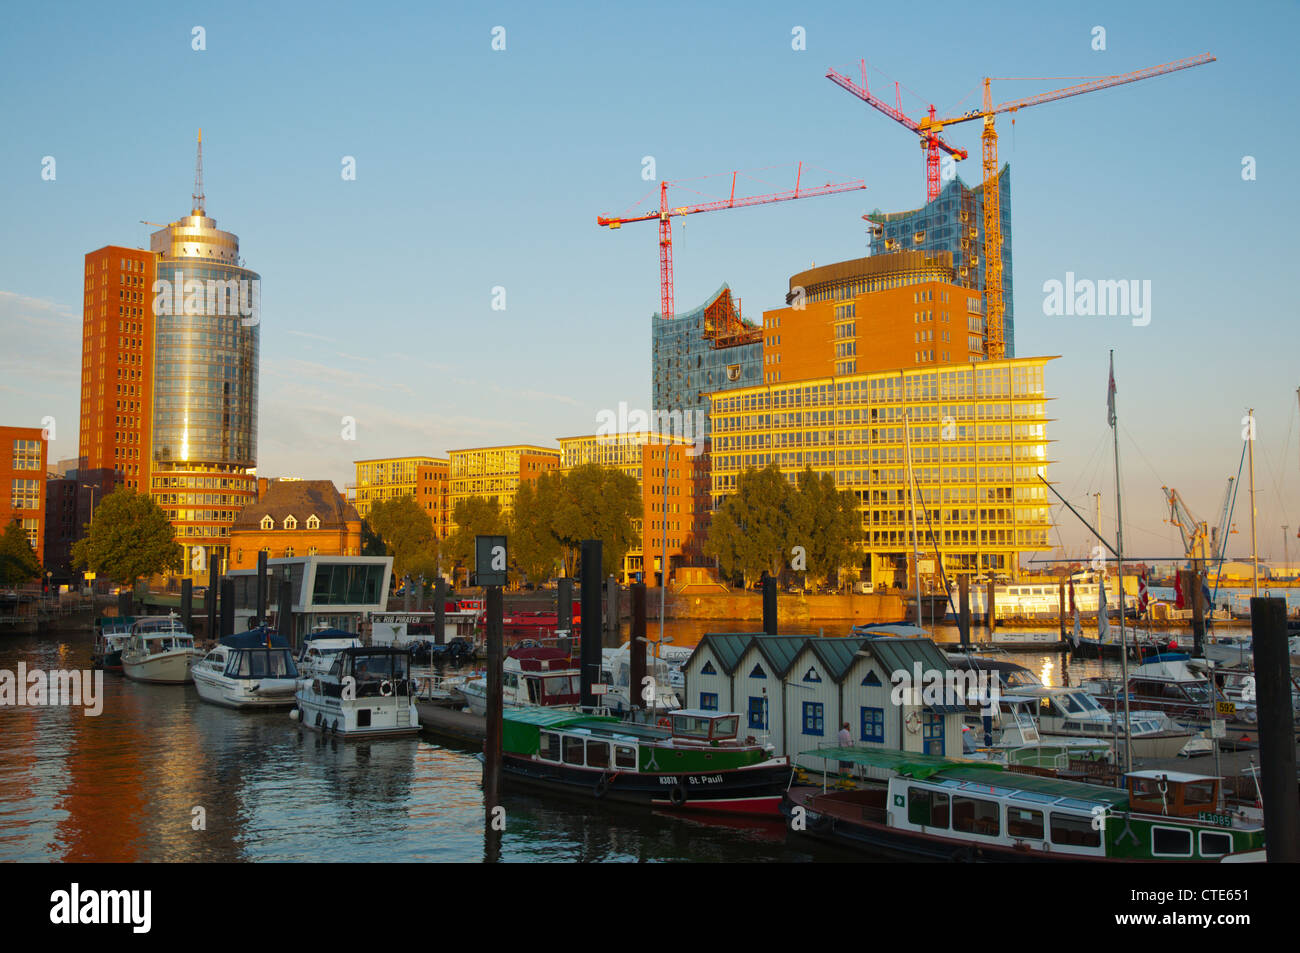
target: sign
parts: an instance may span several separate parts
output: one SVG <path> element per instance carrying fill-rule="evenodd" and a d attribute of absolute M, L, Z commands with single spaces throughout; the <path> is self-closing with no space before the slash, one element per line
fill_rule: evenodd
<path fill-rule="evenodd" d="M 592 694 L 597 696 L 607 694 L 609 691 L 610 685 L 594 683 L 590 686 Z"/>
<path fill-rule="evenodd" d="M 1226 738 L 1226 720 L 1216 718 L 1211 720 L 1210 725 L 1210 734 L 1211 738 L 1219 739 Z"/>
<path fill-rule="evenodd" d="M 1199 821 L 1206 822 L 1221 827 L 1232 828 L 1232 819 L 1231 815 L 1218 814 L 1213 812 L 1205 811 L 1199 811 L 1197 817 Z"/>
<path fill-rule="evenodd" d="M 1228 701 L 1218 701 L 1216 704 L 1216 715 L 1233 716 L 1236 714 L 1236 707 L 1235 703 Z"/>
<path fill-rule="evenodd" d="M 508 561 L 506 536 L 475 536 L 475 584 L 482 586 L 504 586 L 507 582 L 507 571 Z"/>
<path fill-rule="evenodd" d="M 82 575 L 84 575 L 85 580 L 90 581 L 94 581 L 96 578 L 96 572 L 87 572 Z"/>
<path fill-rule="evenodd" d="M 917 561 L 917 572 L 922 575 L 933 575 L 935 572 L 935 564 L 934 560 L 927 559 Z"/>

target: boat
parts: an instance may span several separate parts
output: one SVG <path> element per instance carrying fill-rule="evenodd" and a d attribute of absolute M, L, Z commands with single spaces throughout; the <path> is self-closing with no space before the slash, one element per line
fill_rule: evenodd
<path fill-rule="evenodd" d="M 1258 718 L 1255 703 L 1249 702 L 1233 703 L 1207 679 L 1196 674 L 1187 665 L 1188 657 L 1180 653 L 1167 653 L 1153 658 L 1135 668 L 1129 676 L 1126 702 L 1129 706 L 1163 713 L 1178 724 L 1199 730 L 1208 727 L 1216 715 L 1226 719 L 1226 729 L 1229 734 L 1245 734 L 1234 742 L 1250 743 L 1249 737 L 1255 734 Z M 1083 679 L 1082 684 L 1102 706 L 1111 711 L 1117 710 L 1123 700 L 1122 681 L 1103 677 Z"/>
<path fill-rule="evenodd" d="M 232 708 L 272 708 L 293 706 L 299 685 L 299 675 L 286 640 L 264 627 L 221 638 L 218 645 L 192 666 L 192 675 L 196 690 L 204 701 Z"/>
<path fill-rule="evenodd" d="M 1036 700 L 1038 729 L 1045 738 L 1105 738 L 1109 746 L 1114 738 L 1123 738 L 1123 712 L 1113 713 L 1102 706 L 1095 697 L 1082 687 L 1045 687 L 1027 688 L 1022 693 Z M 1196 732 L 1176 723 L 1163 712 L 1155 710 L 1134 710 L 1129 713 L 1129 727 L 1132 738 L 1132 751 L 1135 757 L 1146 759 L 1163 759 L 1177 756 L 1192 739 Z"/>
<path fill-rule="evenodd" d="M 792 787 L 780 805 L 793 833 L 868 851 L 875 856 L 958 861 L 1111 861 L 1216 862 L 1229 855 L 1264 847 L 1263 821 L 1258 811 L 1219 809 L 1220 778 L 1171 771 L 1133 771 L 1124 776 L 1124 787 L 1108 787 L 974 762 L 915 753 L 853 747 L 818 749 L 806 754 L 890 773 L 887 781 L 865 782 L 847 790 L 808 786 Z"/>
<path fill-rule="evenodd" d="M 315 674 L 301 682 L 295 697 L 297 703 L 291 715 L 300 725 L 345 739 L 417 734 L 420 727 L 414 701 L 414 684 L 410 674 L 410 655 L 406 649 L 390 647 L 363 647 L 344 647 L 334 653 L 328 672 Z"/>
<path fill-rule="evenodd" d="M 121 658 L 124 676 L 135 681 L 160 684 L 185 684 L 192 681 L 191 667 L 202 655 L 195 646 L 194 637 L 181 627 L 176 615 L 138 618 L 133 624 L 129 642 L 122 651 Z"/>
<path fill-rule="evenodd" d="M 571 653 L 558 648 L 543 646 L 511 648 L 503 661 L 502 703 L 504 708 L 537 707 L 573 707 L 580 703 L 580 667 Z M 477 673 L 459 686 L 471 713 L 485 716 L 487 705 L 487 673 Z"/>
<path fill-rule="evenodd" d="M 672 712 L 668 729 L 578 712 L 536 707 L 504 711 L 502 735 L 502 773 L 506 783 L 551 790 L 597 800 L 621 802 L 674 811 L 777 816 L 781 799 L 793 776 L 789 758 L 774 756 L 770 747 L 737 737 L 742 715 L 694 709 Z"/>
<path fill-rule="evenodd" d="M 94 668 L 112 672 L 123 673 L 121 653 L 130 641 L 131 630 L 135 621 L 134 617 L 103 617 L 96 620 L 96 632 L 92 654 Z"/>
<path fill-rule="evenodd" d="M 1071 762 L 1086 761 L 1098 762 L 1111 760 L 1112 751 L 1111 742 L 1105 738 L 1081 736 L 1043 736 L 1035 718 L 1039 700 L 1031 695 L 1003 695 L 998 698 L 998 712 L 986 720 L 980 715 L 968 714 L 963 730 L 963 755 L 972 760 L 994 762 L 1004 765 L 1026 765 L 1058 772 L 1070 771 Z"/>
<path fill-rule="evenodd" d="M 335 655 L 344 649 L 363 647 L 363 642 L 355 634 L 344 630 L 323 626 L 319 626 L 307 635 L 299 655 L 296 661 L 301 679 L 309 679 L 319 674 L 324 674 L 328 672 Z"/>
<path fill-rule="evenodd" d="M 683 707 L 680 698 L 672 684 L 672 670 L 665 660 L 653 656 L 651 646 L 646 646 L 647 657 L 645 667 L 646 676 L 653 679 L 654 690 L 653 698 L 646 699 L 646 684 L 630 688 L 631 670 L 631 641 L 616 649 L 602 648 L 602 668 L 600 680 L 607 688 L 601 702 L 615 713 L 630 712 L 633 707 L 653 709 L 656 713 L 665 714 Z"/>

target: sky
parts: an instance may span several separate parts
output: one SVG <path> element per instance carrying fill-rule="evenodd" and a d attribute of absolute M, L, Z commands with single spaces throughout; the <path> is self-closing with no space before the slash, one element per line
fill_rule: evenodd
<path fill-rule="evenodd" d="M 1209 52 L 1216 63 L 1028 109 L 998 121 L 1000 159 L 1010 163 L 1017 356 L 1060 355 L 1048 365 L 1050 477 L 1068 500 L 1092 514 L 1092 493 L 1103 493 L 1103 534 L 1115 533 L 1114 478 L 1105 407 L 1108 351 L 1115 350 L 1126 552 L 1137 557 L 1171 557 L 1182 551 L 1160 487 L 1176 487 L 1199 518 L 1214 524 L 1242 452 L 1242 417 L 1254 407 L 1259 554 L 1269 558 L 1300 560 L 1300 345 L 1288 277 L 1294 274 L 1298 196 L 1289 166 L 1297 149 L 1294 3 L 864 4 L 660 4 L 614 9 L 601 4 L 170 4 L 24 6 L 8 12 L 0 38 L 0 84 L 6 105 L 0 183 L 0 423 L 34 426 L 56 419 L 51 461 L 76 455 L 83 255 L 106 244 L 147 247 L 150 225 L 189 214 L 197 130 L 203 128 L 206 207 L 262 279 L 259 475 L 354 480 L 353 460 L 590 434 L 602 409 L 650 405 L 650 318 L 658 308 L 657 238 L 652 221 L 610 232 L 594 220 L 657 199 L 657 182 L 642 178 L 648 156 L 680 204 L 724 196 L 735 169 L 746 194 L 790 189 L 801 160 L 805 183 L 864 179 L 867 191 L 691 217 L 673 228 L 677 310 L 691 309 L 726 281 L 752 318 L 781 305 L 792 273 L 867 254 L 863 212 L 911 210 L 924 202 L 924 159 L 914 136 L 825 79 L 828 66 L 853 74 L 865 57 L 872 89 L 890 99 L 897 80 L 908 114 L 959 115 L 979 104 L 983 77 L 992 75 L 995 102 Z M 1150 319 L 1047 314 L 1045 282 L 1075 279 L 1150 281 Z M 946 137 L 972 154 L 957 170 L 965 183 L 979 182 L 979 123 L 964 123 Z M 1057 555 L 1083 553 L 1089 534 L 1069 513 L 1058 513 Z M 1249 505 L 1243 470 L 1230 555 L 1249 555 Z"/>

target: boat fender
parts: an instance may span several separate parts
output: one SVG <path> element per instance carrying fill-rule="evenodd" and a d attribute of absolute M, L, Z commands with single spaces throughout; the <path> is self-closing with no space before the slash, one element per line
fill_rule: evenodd
<path fill-rule="evenodd" d="M 602 774 L 595 784 L 594 794 L 597 799 L 603 798 L 607 793 L 609 784 L 607 775 Z"/>
<path fill-rule="evenodd" d="M 669 794 L 669 799 L 672 805 L 679 808 L 684 806 L 687 801 L 687 793 L 685 787 L 679 783 L 672 788 Z"/>
<path fill-rule="evenodd" d="M 322 724 L 322 714 L 318 711 L 315 718 L 315 727 L 320 728 Z"/>
<path fill-rule="evenodd" d="M 657 724 L 660 727 L 671 728 L 671 722 L 669 718 L 663 717 L 658 719 Z"/>
<path fill-rule="evenodd" d="M 290 713 L 291 720 L 298 721 L 300 720 L 300 711 L 298 708 L 294 708 Z"/>

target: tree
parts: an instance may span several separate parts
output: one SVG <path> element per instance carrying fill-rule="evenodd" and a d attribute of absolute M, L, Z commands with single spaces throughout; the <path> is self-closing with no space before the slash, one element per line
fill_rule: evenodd
<path fill-rule="evenodd" d="M 715 512 L 704 549 L 706 555 L 716 557 L 723 572 L 730 576 L 742 575 L 747 588 L 763 571 L 774 577 L 779 576 L 789 557 L 789 541 L 795 537 L 795 493 L 789 482 L 774 463 L 761 470 L 753 469 L 742 472 L 737 479 L 736 492 L 727 498 Z"/>
<path fill-rule="evenodd" d="M 5 528 L 0 537 L 0 585 L 11 587 L 24 584 L 40 574 L 41 566 L 24 530 L 19 520 L 14 519 Z"/>
<path fill-rule="evenodd" d="M 96 508 L 91 522 L 86 528 L 89 534 L 73 546 L 73 566 L 107 576 L 121 585 L 133 587 L 137 579 L 162 572 L 179 570 L 182 565 L 182 548 L 175 540 L 175 530 L 162 510 L 149 495 L 123 486 L 103 498 Z"/>
<path fill-rule="evenodd" d="M 509 551 L 516 570 L 534 582 L 542 582 L 556 576 L 565 552 L 552 531 L 551 526 L 563 477 L 558 471 L 541 474 L 534 483 L 521 482 L 516 492 L 509 536 Z"/>
<path fill-rule="evenodd" d="M 424 573 L 429 580 L 436 574 L 438 545 L 430 517 L 409 494 L 393 499 L 376 501 L 371 506 L 367 521 L 370 530 L 383 544 L 382 554 L 394 556 L 393 573 L 397 579 L 409 574 L 414 577 Z"/>
<path fill-rule="evenodd" d="M 555 506 L 550 525 L 551 533 L 563 549 L 567 576 L 575 575 L 582 541 L 589 539 L 602 539 L 602 573 L 609 576 L 618 572 L 628 551 L 640 541 L 635 529 L 635 522 L 644 516 L 641 490 L 637 480 L 619 469 L 595 464 L 584 464 L 553 478 L 553 487 L 556 492 Z"/>
<path fill-rule="evenodd" d="M 804 546 L 807 578 L 819 583 L 826 580 L 830 574 L 853 561 L 859 551 L 857 544 L 862 538 L 861 523 L 856 500 L 852 493 L 838 490 L 833 476 L 829 473 L 815 474 L 809 466 L 800 475 L 794 497 L 794 535 L 789 544 Z"/>
<path fill-rule="evenodd" d="M 475 537 L 479 535 L 507 535 L 507 522 L 498 501 L 477 496 L 472 496 L 456 502 L 451 516 L 456 528 L 442 544 L 443 551 L 456 566 L 472 567 L 474 558 Z"/>

